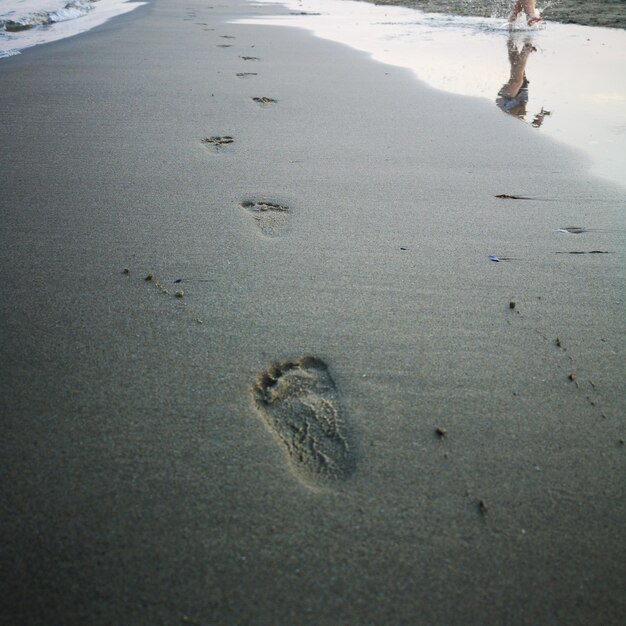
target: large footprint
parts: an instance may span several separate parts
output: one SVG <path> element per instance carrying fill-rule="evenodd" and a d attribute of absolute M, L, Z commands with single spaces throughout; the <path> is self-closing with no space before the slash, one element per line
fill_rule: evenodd
<path fill-rule="evenodd" d="M 271 367 L 259 377 L 254 387 L 254 400 L 258 410 L 271 430 L 285 447 L 295 474 L 305 483 L 324 484 L 347 478 L 354 470 L 354 457 L 347 440 L 339 407 L 335 385 L 324 362 L 314 357 L 304 357 L 298 361 L 282 363 Z"/>

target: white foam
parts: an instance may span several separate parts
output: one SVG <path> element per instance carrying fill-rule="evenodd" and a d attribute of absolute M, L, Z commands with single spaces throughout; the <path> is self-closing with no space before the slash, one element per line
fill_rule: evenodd
<path fill-rule="evenodd" d="M 89 0 L 4 0 L 0 8 L 0 59 L 16 55 L 26 48 L 73 36 L 98 26 L 115 16 L 132 11 L 146 2 L 128 2 L 124 0 L 100 0 L 96 2 Z"/>
<path fill-rule="evenodd" d="M 392 65 L 411 69 L 420 79 L 439 89 L 459 94 L 487 99 L 494 103 L 494 115 L 505 115 L 495 104 L 498 92 L 509 79 L 510 69 L 507 46 L 510 38 L 519 49 L 528 40 L 537 50 L 528 56 L 526 72 L 529 82 L 526 121 L 530 132 L 541 132 L 587 153 L 592 158 L 593 173 L 623 185 L 626 181 L 626 30 L 561 24 L 545 21 L 540 28 L 517 27 L 511 34 L 503 18 L 466 17 L 427 13 L 414 9 L 346 0 L 284 0 L 281 15 L 242 20 L 243 23 L 266 24 L 306 28 L 316 35 L 369 53 L 374 59 Z M 539 128 L 532 128 L 533 119 L 543 111 L 549 111 Z M 261 4 L 275 5 L 275 0 L 259 0 Z"/>

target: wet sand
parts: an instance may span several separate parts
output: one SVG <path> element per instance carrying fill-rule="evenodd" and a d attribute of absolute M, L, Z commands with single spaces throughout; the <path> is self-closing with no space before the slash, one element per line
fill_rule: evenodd
<path fill-rule="evenodd" d="M 616 28 L 626 28 L 626 9 L 623 0 L 557 0 L 553 2 L 536 3 L 544 19 L 556 22 Z M 431 12 L 449 13 L 455 15 L 470 15 L 487 17 L 494 16 L 506 18 L 513 2 L 508 0 L 372 0 L 376 4 L 384 4 L 405 6 Z"/>
<path fill-rule="evenodd" d="M 492 116 L 493 104 L 430 90 L 406 71 L 377 63 L 366 55 L 295 29 L 229 22 L 277 10 L 234 1 L 218 6 L 161 0 L 78 37 L 32 49 L 0 63 L 0 143 L 2 320 L 0 396 L 2 457 L 3 623 L 33 624 L 425 624 L 621 624 L 624 613 L 624 314 L 624 191 L 589 175 L 586 161 L 507 116 Z"/>

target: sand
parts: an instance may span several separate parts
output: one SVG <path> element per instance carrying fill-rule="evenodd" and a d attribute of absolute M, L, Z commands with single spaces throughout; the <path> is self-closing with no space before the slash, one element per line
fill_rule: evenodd
<path fill-rule="evenodd" d="M 160 0 L 74 38 L 30 49 L 0 63 L 0 167 L 2 319 L 1 347 L 3 624 L 382 624 L 620 624 L 626 609 L 624 551 L 624 189 L 591 177 L 585 160 L 482 102 L 430 90 L 407 71 L 376 63 L 360 53 L 294 29 L 228 23 L 231 19 L 275 11 L 235 0 L 220 5 Z"/>

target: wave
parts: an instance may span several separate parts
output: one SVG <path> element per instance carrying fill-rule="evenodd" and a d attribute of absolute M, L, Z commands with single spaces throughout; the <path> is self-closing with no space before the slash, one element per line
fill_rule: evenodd
<path fill-rule="evenodd" d="M 42 26 L 50 25 L 56 23 L 72 20 L 87 14 L 92 10 L 93 6 L 92 0 L 70 0 L 61 8 L 49 11 L 42 10 L 31 12 L 16 16 L 11 16 L 11 19 L 4 19 L 0 16 L 0 29 L 9 32 L 18 32 Z"/>

